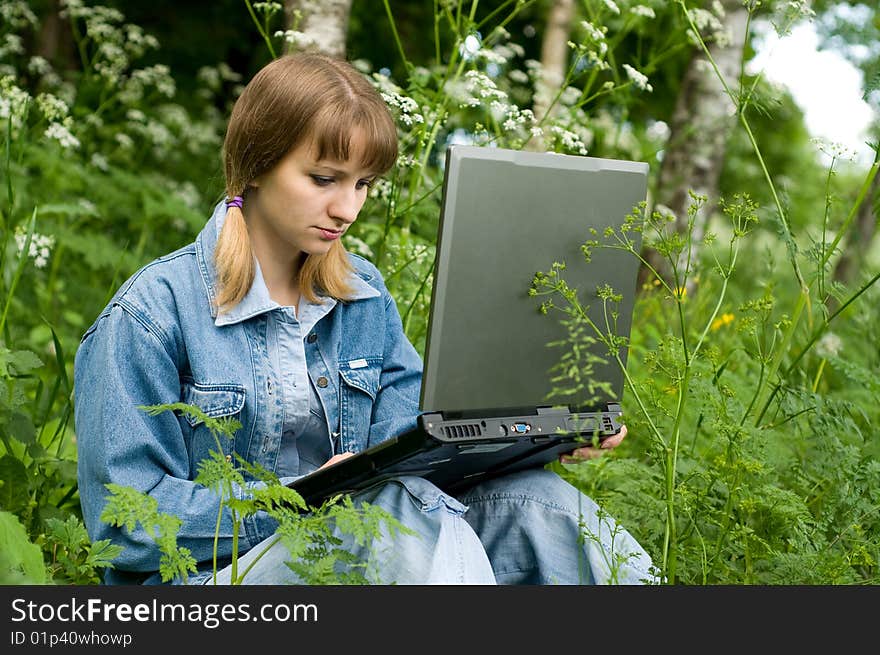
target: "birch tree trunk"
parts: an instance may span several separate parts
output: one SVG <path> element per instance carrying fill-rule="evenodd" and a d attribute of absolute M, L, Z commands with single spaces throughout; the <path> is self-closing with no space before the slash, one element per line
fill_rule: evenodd
<path fill-rule="evenodd" d="M 533 104 L 533 112 L 538 123 L 547 115 L 551 102 L 558 92 L 566 74 L 569 60 L 569 48 L 567 44 L 570 38 L 571 27 L 575 14 L 574 0 L 554 0 L 549 10 L 541 48 L 541 75 L 536 85 Z M 542 138 L 533 136 L 526 146 L 531 150 L 544 150 L 546 147 Z"/>
<path fill-rule="evenodd" d="M 692 267 L 697 261 L 700 244 L 705 234 L 708 220 L 716 206 L 720 175 L 729 136 L 735 124 L 735 106 L 723 87 L 704 52 L 697 50 L 686 70 L 670 123 L 670 135 L 658 176 L 655 209 L 659 204 L 668 207 L 676 217 L 675 228 L 681 234 L 687 233 L 688 221 L 687 210 L 691 203 L 689 190 L 707 197 L 707 202 L 696 217 L 690 249 L 684 253 L 677 265 L 682 272 L 689 256 Z M 740 0 L 721 0 L 724 13 L 721 19 L 728 38 L 708 44 L 708 49 L 730 88 L 736 88 L 745 41 L 748 12 Z M 654 268 L 671 281 L 669 266 L 654 250 L 643 253 Z M 694 289 L 693 276 L 689 276 L 688 292 Z M 646 277 L 647 271 L 642 270 L 642 278 Z"/>
<path fill-rule="evenodd" d="M 298 50 L 315 50 L 339 58 L 345 58 L 348 27 L 352 0 L 286 0 L 284 4 L 286 20 L 289 29 L 296 29 L 304 34 L 302 41 L 297 43 L 288 43 L 287 52 Z"/>

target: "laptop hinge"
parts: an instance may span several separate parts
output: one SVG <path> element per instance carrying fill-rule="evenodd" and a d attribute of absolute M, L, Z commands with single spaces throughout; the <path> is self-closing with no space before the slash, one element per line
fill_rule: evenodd
<path fill-rule="evenodd" d="M 574 407 L 559 405 L 497 408 L 493 409 L 443 410 L 424 413 L 441 417 L 444 420 L 466 420 L 515 416 L 542 415 L 564 415 L 574 413 L 586 413 L 602 411 L 620 412 L 620 405 L 614 401 L 597 405 Z"/>

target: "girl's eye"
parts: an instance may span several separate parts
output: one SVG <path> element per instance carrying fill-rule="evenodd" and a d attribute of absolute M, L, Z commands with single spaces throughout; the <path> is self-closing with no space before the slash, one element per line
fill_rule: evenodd
<path fill-rule="evenodd" d="M 311 176 L 315 184 L 319 186 L 327 186 L 333 182 L 333 178 L 327 176 L 315 175 L 311 175 Z"/>
<path fill-rule="evenodd" d="M 357 185 L 358 189 L 366 188 L 368 189 L 373 187 L 374 181 L 373 179 L 363 179 L 358 181 Z"/>

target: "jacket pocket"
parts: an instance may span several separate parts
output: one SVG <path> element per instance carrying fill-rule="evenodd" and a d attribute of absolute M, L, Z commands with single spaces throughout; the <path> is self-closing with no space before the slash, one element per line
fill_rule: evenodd
<path fill-rule="evenodd" d="M 366 445 L 369 435 L 373 406 L 380 389 L 380 379 L 382 368 L 382 360 L 378 357 L 359 359 L 339 363 L 340 385 L 340 431 L 343 449 L 355 452 L 362 450 Z"/>
<path fill-rule="evenodd" d="M 198 383 L 191 380 L 183 380 L 181 391 L 181 402 L 195 406 L 211 419 L 233 418 L 240 414 L 244 408 L 246 395 L 244 387 L 236 384 L 208 384 Z M 201 418 L 180 412 L 179 420 L 190 462 L 190 479 L 194 479 L 201 463 L 211 458 L 211 453 L 220 449 L 227 460 L 231 461 L 236 450 L 235 439 L 219 434 L 215 435 Z"/>
<path fill-rule="evenodd" d="M 240 413 L 244 406 L 245 400 L 245 390 L 243 386 L 235 384 L 204 384 L 192 381 L 185 381 L 182 386 L 182 395 L 181 402 L 195 406 L 210 418 L 218 418 L 231 417 Z M 203 423 L 201 418 L 184 413 L 186 420 L 193 429 Z"/>

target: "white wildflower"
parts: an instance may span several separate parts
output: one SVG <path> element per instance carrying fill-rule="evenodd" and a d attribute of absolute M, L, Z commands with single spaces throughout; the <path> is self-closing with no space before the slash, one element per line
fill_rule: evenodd
<path fill-rule="evenodd" d="M 169 98 L 174 96 L 176 91 L 175 82 L 171 76 L 169 66 L 158 64 L 146 68 L 133 71 L 130 79 L 141 83 L 145 86 L 153 86 L 162 95 Z"/>
<path fill-rule="evenodd" d="M 502 126 L 505 131 L 512 132 L 523 135 L 530 133 L 536 122 L 536 118 L 531 109 L 521 109 L 511 104 L 507 109 Z"/>
<path fill-rule="evenodd" d="M 37 27 L 39 23 L 36 16 L 25 1 L 17 0 L 4 0 L 0 5 L 0 24 L 3 24 L 9 28 L 19 30 L 26 27 Z"/>
<path fill-rule="evenodd" d="M 53 236 L 42 235 L 37 233 L 33 233 L 29 244 L 27 257 L 34 259 L 34 265 L 38 268 L 44 268 L 48 261 L 55 239 Z M 17 227 L 15 233 L 15 238 L 18 256 L 21 256 L 22 252 L 27 241 L 27 235 L 21 227 Z"/>
<path fill-rule="evenodd" d="M 384 178 L 377 178 L 374 182 L 369 191 L 369 196 L 374 199 L 385 200 L 390 198 L 393 187 L 391 181 Z M 398 166 L 402 168 L 406 168 L 412 165 L 413 158 L 410 156 L 406 165 L 401 162 L 406 158 L 398 158 Z"/>
<path fill-rule="evenodd" d="M 297 30 L 287 30 L 283 31 L 276 31 L 273 36 L 282 38 L 288 44 L 296 46 L 300 49 L 307 49 L 317 44 L 314 38 L 304 32 Z"/>
<path fill-rule="evenodd" d="M 415 100 L 400 93 L 397 90 L 389 89 L 385 91 L 380 91 L 380 94 L 390 108 L 396 111 L 399 120 L 408 127 L 417 124 L 424 123 L 424 116 L 420 113 L 418 104 Z"/>
<path fill-rule="evenodd" d="M 48 122 L 52 122 L 61 120 L 67 116 L 69 112 L 68 106 L 64 101 L 49 93 L 40 93 L 36 98 L 36 104 L 39 109 Z"/>
<path fill-rule="evenodd" d="M 475 54 L 476 58 L 484 59 L 487 63 L 505 64 L 509 58 L 510 52 L 505 50 L 503 46 L 496 46 L 493 50 L 482 48 Z"/>
<path fill-rule="evenodd" d="M 362 256 L 368 259 L 370 259 L 375 255 L 367 243 L 357 237 L 346 235 L 344 239 L 346 247 L 349 251 Z"/>
<path fill-rule="evenodd" d="M 476 34 L 469 34 L 459 47 L 459 51 L 463 59 L 467 60 L 471 60 L 475 58 L 481 49 L 481 40 Z"/>
<path fill-rule="evenodd" d="M 623 64 L 623 67 L 628 77 L 634 84 L 638 88 L 645 91 L 652 92 L 653 90 L 652 86 L 648 83 L 648 78 L 643 74 L 628 64 Z"/>
<path fill-rule="evenodd" d="M 127 68 L 129 64 L 129 60 L 125 52 L 119 45 L 109 42 L 103 42 L 98 46 L 96 58 L 93 64 L 94 68 L 100 76 L 104 77 L 107 81 L 115 84 L 119 82 L 123 73 Z"/>
<path fill-rule="evenodd" d="M 115 139 L 119 147 L 124 150 L 131 150 L 134 146 L 134 142 L 132 138 L 127 134 L 123 132 L 116 132 L 114 135 L 114 139 Z"/>
<path fill-rule="evenodd" d="M 667 123 L 663 121 L 659 121 L 649 120 L 647 128 L 645 133 L 647 137 L 653 140 L 664 142 L 668 139 L 671 133 L 670 129 Z"/>
<path fill-rule="evenodd" d="M 186 181 L 179 185 L 176 191 L 176 194 L 185 205 L 191 209 L 196 210 L 201 206 L 202 202 L 201 196 L 196 186 L 192 182 Z"/>
<path fill-rule="evenodd" d="M 824 334 L 816 344 L 816 354 L 825 359 L 837 356 L 843 345 L 841 338 L 834 333 L 829 331 Z"/>
<path fill-rule="evenodd" d="M 829 157 L 836 159 L 841 159 L 851 161 L 855 161 L 857 154 L 855 150 L 840 142 L 829 141 L 819 137 L 811 139 L 812 143 L 823 153 Z"/>
<path fill-rule="evenodd" d="M 0 80 L 0 121 L 5 124 L 10 119 L 14 130 L 21 127 L 25 118 L 31 97 L 28 93 L 14 84 L 14 78 L 11 76 L 3 76 Z"/>
<path fill-rule="evenodd" d="M 575 87 L 567 86 L 560 95 L 559 102 L 565 106 L 571 106 L 577 103 L 581 97 L 581 90 Z"/>
<path fill-rule="evenodd" d="M 24 53 L 24 47 L 23 40 L 19 35 L 11 34 L 6 34 L 0 44 L 0 57 L 6 58 L 12 55 L 19 55 Z"/>
<path fill-rule="evenodd" d="M 465 73 L 464 83 L 447 83 L 445 90 L 453 98 L 458 101 L 460 107 L 479 107 L 488 102 L 490 105 L 493 101 L 505 102 L 507 98 L 507 93 L 498 88 L 494 81 L 484 73 L 474 70 L 470 70 Z"/>
<path fill-rule="evenodd" d="M 159 49 L 159 41 L 153 36 L 145 33 L 140 26 L 129 24 L 124 27 L 125 37 L 123 41 L 125 49 L 132 59 L 137 59 L 143 56 L 147 50 Z"/>
<path fill-rule="evenodd" d="M 51 122 L 43 134 L 48 138 L 57 140 L 63 148 L 67 149 L 78 148 L 80 144 L 79 140 L 71 133 L 67 126 L 58 122 Z"/>
<path fill-rule="evenodd" d="M 567 150 L 575 152 L 585 156 L 588 152 L 586 146 L 578 135 L 571 131 L 558 125 L 552 125 L 549 129 L 552 135 L 556 137 Z"/>
<path fill-rule="evenodd" d="M 655 18 L 656 16 L 653 8 L 643 5 L 637 5 L 630 8 L 631 13 L 637 16 L 645 18 Z"/>
<path fill-rule="evenodd" d="M 722 31 L 723 27 L 722 23 L 715 14 L 707 10 L 700 8 L 695 8 L 688 11 L 692 21 L 700 32 L 704 32 L 708 31 L 715 32 Z"/>
<path fill-rule="evenodd" d="M 619 8 L 617 4 L 612 0 L 604 0 L 604 3 L 606 6 L 613 14 L 618 15 L 621 13 Z"/>
<path fill-rule="evenodd" d="M 96 129 L 99 129 L 104 126 L 105 123 L 103 118 L 99 115 L 94 113 L 89 113 L 83 116 L 81 120 L 89 126 Z"/>
<path fill-rule="evenodd" d="M 29 72 L 34 75 L 42 77 L 52 72 L 52 67 L 46 59 L 40 56 L 32 56 L 29 60 L 27 66 Z"/>
<path fill-rule="evenodd" d="M 96 152 L 91 155 L 90 160 L 90 164 L 99 170 L 107 173 L 110 169 L 109 163 L 106 157 L 102 154 Z"/>
<path fill-rule="evenodd" d="M 790 0 L 785 5 L 785 13 L 793 21 L 803 18 L 812 20 L 816 15 L 815 11 L 812 9 L 808 0 Z"/>
<path fill-rule="evenodd" d="M 581 27 L 585 30 L 589 39 L 596 42 L 600 42 L 604 41 L 606 28 L 603 26 L 602 28 L 598 28 L 588 21 L 584 20 L 580 22 Z"/>
<path fill-rule="evenodd" d="M 169 145 L 174 141 L 173 136 L 169 129 L 163 124 L 152 120 L 147 122 L 143 129 L 143 133 L 149 138 L 153 145 L 161 147 Z"/>
<path fill-rule="evenodd" d="M 528 59 L 524 61 L 524 63 L 526 68 L 529 75 L 532 79 L 538 79 L 542 76 L 543 67 L 542 63 L 538 60 L 532 59 Z"/>
<path fill-rule="evenodd" d="M 283 6 L 277 2 L 254 2 L 253 7 L 257 12 L 261 12 L 267 16 L 271 16 L 283 9 Z"/>

